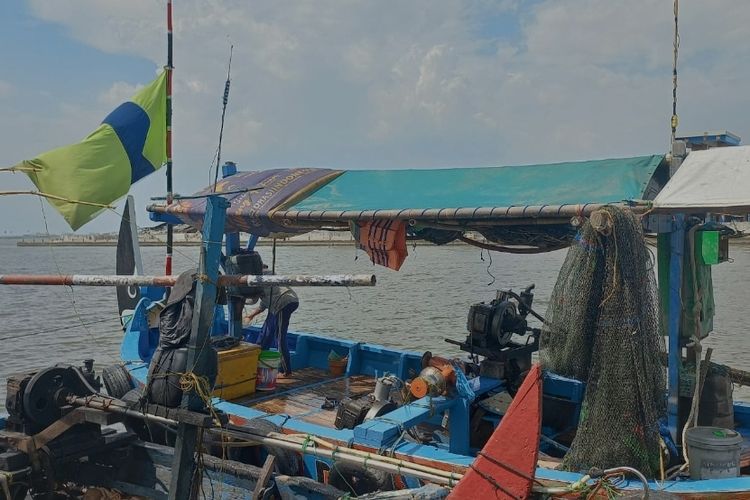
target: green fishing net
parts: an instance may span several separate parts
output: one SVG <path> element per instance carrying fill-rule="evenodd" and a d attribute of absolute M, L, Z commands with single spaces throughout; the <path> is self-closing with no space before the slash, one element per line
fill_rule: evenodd
<path fill-rule="evenodd" d="M 595 467 L 630 466 L 653 478 L 659 472 L 659 420 L 666 412 L 665 390 L 666 382 L 662 359 L 665 348 L 659 329 L 658 302 L 652 256 L 646 246 L 639 219 L 630 210 L 606 207 L 598 220 L 608 222 L 607 229 L 596 231 L 589 220 L 582 226 L 567 255 L 552 294 L 541 338 L 540 358 L 544 369 L 585 382 L 586 387 L 578 428 L 562 466 L 565 470 L 582 471 Z"/>

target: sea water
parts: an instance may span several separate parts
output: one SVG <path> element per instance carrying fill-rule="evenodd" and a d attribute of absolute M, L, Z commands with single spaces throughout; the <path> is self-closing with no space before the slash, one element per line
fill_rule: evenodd
<path fill-rule="evenodd" d="M 297 288 L 301 306 L 291 319 L 291 329 L 417 351 L 455 356 L 460 354 L 456 347 L 444 342 L 446 338 L 461 340 L 466 336 L 466 315 L 471 304 L 492 299 L 497 289 L 510 288 L 519 291 L 532 283 L 536 283 L 534 308 L 543 314 L 558 271 L 565 257 L 565 251 L 531 255 L 517 255 L 493 253 L 462 245 L 409 247 L 409 256 L 399 272 L 372 265 L 366 254 L 351 247 L 277 247 L 276 270 L 278 274 L 307 273 L 311 274 L 374 273 L 379 281 L 373 288 Z M 6 376 L 12 373 L 30 371 L 60 362 L 80 364 L 84 358 L 94 358 L 99 367 L 117 362 L 122 334 L 119 322 L 114 288 L 43 286 L 0 286 L 0 408 L 4 405 Z M 730 250 L 732 261 L 713 267 L 716 305 L 715 331 L 703 345 L 715 348 L 711 360 L 750 371 L 750 341 L 747 330 L 747 284 L 750 280 L 750 245 L 733 245 Z M 14 239 L 0 239 L 0 274 L 21 273 L 48 274 L 115 274 L 115 247 L 17 247 Z M 163 270 L 164 248 L 144 247 L 143 256 L 146 274 L 161 274 Z M 175 247 L 175 272 L 197 266 L 198 247 Z M 750 400 L 750 389 L 736 388 L 734 397 Z M 271 247 L 260 247 L 264 261 L 271 263 Z"/>

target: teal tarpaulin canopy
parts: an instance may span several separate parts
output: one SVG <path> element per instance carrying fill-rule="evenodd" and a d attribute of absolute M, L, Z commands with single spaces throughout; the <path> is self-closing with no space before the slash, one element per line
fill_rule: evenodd
<path fill-rule="evenodd" d="M 301 211 L 322 210 L 339 211 L 450 208 L 467 207 L 504 207 L 534 205 L 559 205 L 597 203 L 610 203 L 641 199 L 654 172 L 663 159 L 663 154 L 629 158 L 537 165 L 474 168 L 461 168 L 414 170 L 371 170 L 347 171 L 288 209 Z"/>
<path fill-rule="evenodd" d="M 248 232 L 262 236 L 275 232 L 309 230 L 351 220 L 383 218 L 388 219 L 429 219 L 443 221 L 477 219 L 488 221 L 512 216 L 508 207 L 530 207 L 530 211 L 523 210 L 522 217 L 569 217 L 578 213 L 581 206 L 614 203 L 643 199 L 655 171 L 664 159 L 663 154 L 628 158 L 536 165 L 469 168 L 337 171 L 311 168 L 281 169 L 239 173 L 220 182 L 215 189 L 216 194 L 224 193 L 230 204 L 227 213 L 227 230 Z M 151 205 L 149 211 L 174 215 L 184 223 L 197 227 L 201 226 L 206 205 L 204 196 L 215 192 L 209 186 L 192 199 L 177 200 L 168 206 Z"/>

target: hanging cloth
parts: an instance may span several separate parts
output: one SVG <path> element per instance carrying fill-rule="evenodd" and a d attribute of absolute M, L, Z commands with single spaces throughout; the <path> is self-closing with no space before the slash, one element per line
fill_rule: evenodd
<path fill-rule="evenodd" d="M 359 235 L 358 240 L 360 248 L 366 251 L 373 263 L 398 271 L 408 255 L 406 244 L 406 224 L 402 221 L 377 220 L 363 223 L 359 223 Z"/>

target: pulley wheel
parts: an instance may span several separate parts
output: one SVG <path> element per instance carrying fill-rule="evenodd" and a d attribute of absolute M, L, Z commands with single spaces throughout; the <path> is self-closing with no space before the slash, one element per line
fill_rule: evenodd
<path fill-rule="evenodd" d="M 67 368 L 53 367 L 39 372 L 30 380 L 25 389 L 23 398 L 24 412 L 29 419 L 43 427 L 48 426 L 61 417 L 61 409 L 55 397 L 60 389 L 77 387 L 79 384 L 74 374 Z"/>

